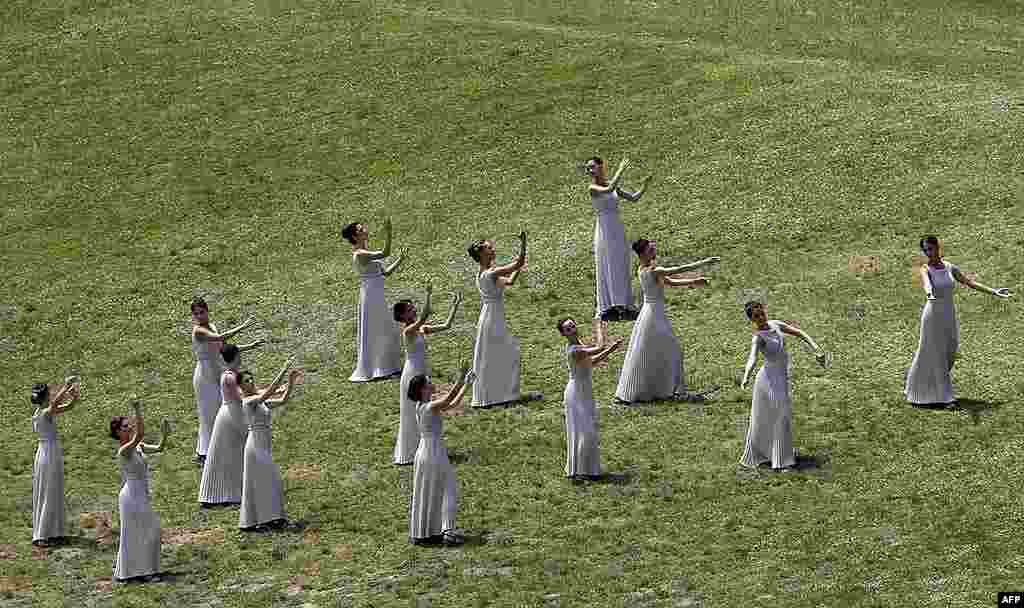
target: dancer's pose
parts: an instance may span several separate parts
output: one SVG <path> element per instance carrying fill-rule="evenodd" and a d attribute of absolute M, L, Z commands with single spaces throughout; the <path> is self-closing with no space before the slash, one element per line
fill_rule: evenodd
<path fill-rule="evenodd" d="M 610 183 L 607 179 L 602 158 L 595 157 L 587 160 L 586 169 L 592 180 L 590 187 L 591 202 L 596 214 L 593 248 L 596 268 L 596 285 L 597 317 L 607 321 L 634 320 L 638 315 L 633 299 L 630 256 L 624 228 L 619 213 L 619 197 L 632 202 L 639 201 L 653 176 L 648 176 L 638 191 L 634 193 L 623 190 L 619 185 L 625 170 L 630 164 L 629 160 L 622 160 Z"/>
<path fill-rule="evenodd" d="M 222 370 L 220 350 L 226 341 L 255 323 L 255 319 L 251 317 L 237 327 L 219 334 L 216 327 L 209 319 L 209 307 L 203 298 L 195 298 L 191 304 L 193 328 L 191 333 L 192 349 L 196 359 L 193 377 L 193 385 L 199 421 L 196 448 L 196 461 L 201 464 L 205 461 L 216 415 L 221 403 L 220 378 Z M 239 346 L 242 351 L 263 345 L 262 339 L 252 343 Z"/>
<path fill-rule="evenodd" d="M 393 320 L 385 300 L 384 278 L 394 272 L 404 257 L 404 252 L 385 268 L 379 261 L 390 256 L 392 240 L 392 228 L 390 220 L 385 221 L 385 245 L 382 251 L 373 251 L 368 249 L 369 232 L 363 223 L 351 223 L 342 230 L 343 237 L 351 243 L 353 248 L 353 265 L 360 279 L 359 315 L 357 341 L 358 354 L 356 366 L 349 379 L 352 382 L 364 382 L 390 377 L 400 373 L 402 362 L 400 334 L 399 328 Z"/>
<path fill-rule="evenodd" d="M 413 488 L 410 509 L 410 539 L 415 544 L 460 544 L 464 541 L 455 531 L 455 521 L 458 499 L 458 486 L 454 470 L 448 458 L 447 449 L 443 440 L 441 412 L 458 407 L 467 389 L 474 382 L 474 372 L 464 369 L 458 382 L 447 395 L 437 400 L 431 400 L 436 388 L 427 375 L 418 375 L 410 381 L 408 397 L 415 402 L 420 435 L 420 440 L 415 456 L 413 478 Z"/>
<path fill-rule="evenodd" d="M 217 414 L 212 432 L 208 457 L 203 468 L 198 499 L 203 507 L 222 505 L 237 504 L 241 502 L 244 461 L 244 450 L 248 433 L 248 422 L 242 407 L 243 396 L 238 384 L 241 361 L 240 349 L 234 345 L 225 345 L 221 350 L 221 356 L 227 369 L 222 373 L 221 382 L 222 404 Z"/>
<path fill-rule="evenodd" d="M 242 406 L 248 418 L 249 431 L 244 450 L 243 488 L 238 528 L 245 530 L 258 530 L 265 526 L 273 527 L 286 523 L 283 501 L 283 484 L 279 468 L 274 462 L 272 454 L 271 410 L 285 404 L 290 398 L 293 386 L 301 376 L 301 370 L 291 370 L 282 395 L 273 399 L 295 359 L 291 357 L 270 386 L 260 389 L 255 386 L 251 372 L 241 372 L 237 383 L 242 395 Z"/>
<path fill-rule="evenodd" d="M 426 289 L 426 297 L 423 309 L 417 318 L 417 309 L 411 300 L 404 300 L 395 304 L 393 310 L 395 320 L 404 325 L 402 334 L 406 349 L 406 358 L 400 382 L 400 413 L 399 428 L 393 455 L 394 463 L 400 465 L 412 464 L 419 442 L 419 436 L 415 402 L 408 397 L 409 382 L 417 375 L 429 373 L 425 336 L 449 329 L 463 297 L 459 293 L 455 293 L 447 320 L 441 325 L 429 325 L 425 323 L 433 311 L 431 304 L 432 287 L 428 285 Z"/>
<path fill-rule="evenodd" d="M 921 314 L 919 344 L 905 380 L 904 394 L 909 403 L 921 405 L 954 403 L 956 397 L 950 374 L 959 349 L 959 325 L 954 300 L 955 280 L 971 288 L 998 297 L 1007 298 L 1011 295 L 1006 288 L 992 289 L 965 276 L 956 265 L 942 260 L 939 240 L 934 236 L 926 236 L 919 243 L 922 253 L 928 257 L 928 261 L 920 270 L 923 288 L 928 296 Z"/>
<path fill-rule="evenodd" d="M 598 321 L 597 345 L 585 347 L 580 341 L 576 322 L 570 318 L 564 318 L 557 323 L 558 332 L 568 340 L 565 351 L 569 377 L 563 396 L 566 421 L 567 453 L 565 473 L 568 478 L 598 479 L 601 474 L 597 409 L 593 396 L 592 367 L 604 360 L 623 343 L 621 339 L 607 346 Z"/>
<path fill-rule="evenodd" d="M 656 266 L 656 242 L 640 239 L 633 243 L 632 247 L 641 260 L 638 272 L 644 301 L 639 317 L 633 327 L 616 391 L 616 397 L 620 402 L 631 403 L 667 399 L 680 396 L 686 391 L 681 350 L 666 312 L 664 298 L 664 287 L 709 285 L 708 278 L 683 279 L 672 276 L 718 261 L 719 257 L 712 257 L 690 264 L 673 267 Z"/>
<path fill-rule="evenodd" d="M 795 463 L 795 452 L 792 446 L 791 417 L 790 357 L 784 346 L 783 333 L 799 337 L 813 349 L 820 364 L 826 356 L 811 337 L 799 328 L 793 327 L 781 321 L 767 319 L 764 305 L 758 302 L 748 302 L 744 308 L 747 317 L 754 325 L 751 348 L 741 382 L 741 387 L 745 388 L 751 372 L 756 364 L 758 352 L 763 354 L 765 361 L 755 378 L 748 431 L 741 463 L 749 467 L 756 467 L 762 463 L 770 462 L 773 469 L 791 468 Z"/>
<path fill-rule="evenodd" d="M 153 511 L 149 483 L 149 472 L 145 454 L 163 451 L 171 428 L 168 421 L 162 421 L 160 443 L 155 445 L 142 443 L 145 433 L 141 404 L 137 399 L 131 403 L 135 416 L 131 418 L 122 416 L 114 417 L 110 423 L 110 435 L 121 443 L 118 451 L 122 480 L 122 486 L 118 497 L 120 524 L 119 550 L 114 568 L 114 579 L 120 581 L 158 575 L 160 566 L 161 532 L 160 516 Z"/>
<path fill-rule="evenodd" d="M 493 242 L 486 240 L 477 241 L 468 250 L 469 256 L 479 264 L 480 270 L 477 276 L 477 285 L 481 296 L 482 308 L 478 319 L 473 368 L 477 378 L 473 391 L 472 406 L 482 408 L 524 400 L 520 392 L 520 352 L 518 339 L 507 332 L 504 304 L 504 288 L 513 285 L 526 262 L 526 232 L 520 232 L 520 253 L 514 262 L 503 266 L 494 266 L 495 254 Z M 539 393 L 529 393 L 524 399 L 530 400 L 543 398 Z"/>
<path fill-rule="evenodd" d="M 63 450 L 57 432 L 55 417 L 70 410 L 79 397 L 80 389 L 77 378 L 72 376 L 66 379 L 65 384 L 56 395 L 51 395 L 47 383 L 34 384 L 30 402 L 36 406 L 32 419 L 33 429 L 38 435 L 38 444 L 33 467 L 33 532 L 32 541 L 35 546 L 46 546 L 63 540 L 65 530 L 64 467 Z"/>

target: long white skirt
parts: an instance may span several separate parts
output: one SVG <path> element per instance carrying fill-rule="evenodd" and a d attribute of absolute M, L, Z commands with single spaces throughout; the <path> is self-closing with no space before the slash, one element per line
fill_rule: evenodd
<path fill-rule="evenodd" d="M 616 390 L 616 398 L 628 402 L 642 402 L 670 398 L 677 392 L 685 390 L 683 379 L 682 354 L 679 343 L 674 334 L 672 326 L 665 313 L 664 302 L 645 302 L 633 328 Z"/>
<path fill-rule="evenodd" d="M 153 511 L 148 492 L 148 483 L 140 480 L 127 480 L 122 487 L 119 496 L 120 536 L 118 553 L 114 569 L 114 578 L 121 580 L 160 573 L 161 525 L 159 515 Z"/>
<path fill-rule="evenodd" d="M 399 428 L 393 453 L 393 460 L 395 464 L 408 464 L 413 462 L 419 443 L 420 437 L 416 413 L 417 403 L 408 398 L 408 387 L 412 378 L 419 374 L 425 374 L 426 370 L 419 368 L 410 361 L 406 360 L 400 382 L 400 413 Z"/>
<path fill-rule="evenodd" d="M 241 502 L 243 485 L 244 453 L 248 430 L 240 409 L 222 405 L 217 415 L 211 439 L 209 453 L 203 469 L 198 498 L 200 503 L 219 504 L 236 504 Z"/>
<path fill-rule="evenodd" d="M 59 441 L 39 441 L 35 457 L 33 471 L 33 541 L 62 537 L 65 533 L 64 468 L 63 450 Z"/>
<path fill-rule="evenodd" d="M 787 370 L 780 366 L 763 366 L 757 373 L 753 389 L 752 404 L 748 431 L 741 463 L 749 467 L 755 467 L 764 462 L 770 462 L 773 468 L 781 468 L 795 465 L 795 455 L 792 443 L 791 419 L 792 415 L 788 376 Z"/>
<path fill-rule="evenodd" d="M 953 299 L 927 300 L 921 314 L 919 344 L 906 378 L 904 394 L 908 401 L 915 404 L 926 404 L 949 403 L 956 399 L 950 371 L 959 346 L 960 330 Z"/>
<path fill-rule="evenodd" d="M 401 336 L 399 327 L 386 303 L 383 276 L 375 276 L 361 279 L 357 341 L 358 353 L 356 366 L 349 379 L 352 382 L 364 382 L 397 374 L 402 368 Z"/>
<path fill-rule="evenodd" d="M 239 520 L 239 528 L 247 528 L 257 526 L 285 518 L 283 503 L 283 484 L 279 467 L 273 461 L 271 446 L 271 431 L 267 429 L 250 430 L 245 446 L 244 455 L 244 475 L 242 499 Z"/>
<path fill-rule="evenodd" d="M 590 386 L 581 386 L 575 381 L 571 381 L 567 384 L 564 394 L 565 413 L 566 417 L 567 455 L 565 470 L 566 476 L 585 475 L 597 476 L 601 474 L 597 411 Z"/>
<path fill-rule="evenodd" d="M 222 402 L 219 375 L 214 367 L 207 362 L 197 361 L 193 376 L 193 385 L 199 423 L 199 427 L 197 436 L 196 453 L 201 456 L 207 456 L 209 449 L 209 444 L 218 410 Z"/>
<path fill-rule="evenodd" d="M 632 279 L 630 250 L 626 240 L 625 229 L 617 212 L 605 212 L 597 215 L 595 223 L 594 242 L 593 246 L 595 263 L 597 315 L 615 306 L 633 306 Z"/>
<path fill-rule="evenodd" d="M 473 395 L 472 406 L 478 407 L 517 401 L 520 397 L 520 349 L 518 339 L 508 333 L 503 302 L 484 302 L 478 321 L 473 368 L 477 378 L 473 386 Z"/>
<path fill-rule="evenodd" d="M 413 477 L 413 489 L 410 510 L 410 537 L 414 539 L 422 539 L 441 534 L 445 531 L 454 529 L 458 498 L 458 485 L 454 470 L 448 458 L 446 447 L 441 439 L 432 436 L 421 438 L 415 457 Z"/>

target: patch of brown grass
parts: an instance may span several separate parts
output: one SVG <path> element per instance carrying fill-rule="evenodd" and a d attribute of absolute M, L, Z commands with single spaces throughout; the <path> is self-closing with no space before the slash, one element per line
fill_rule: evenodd
<path fill-rule="evenodd" d="M 878 256 L 865 256 L 855 255 L 849 257 L 848 266 L 850 272 L 861 274 L 875 273 L 880 272 L 881 268 L 880 259 Z"/>
<path fill-rule="evenodd" d="M 322 476 L 322 469 L 317 465 L 310 465 L 297 464 L 289 466 L 284 475 L 285 479 L 297 481 L 320 480 Z"/>
<path fill-rule="evenodd" d="M 16 547 L 13 545 L 0 545 L 0 559 L 17 559 L 17 554 Z"/>
<path fill-rule="evenodd" d="M 0 593 L 8 593 L 28 591 L 32 590 L 32 577 L 28 576 L 2 576 L 0 579 Z"/>
<path fill-rule="evenodd" d="M 169 528 L 161 530 L 162 542 L 173 545 L 195 544 L 206 545 L 216 545 L 225 542 L 225 532 L 223 528 L 215 528 L 211 529 L 194 531 L 183 528 Z"/>

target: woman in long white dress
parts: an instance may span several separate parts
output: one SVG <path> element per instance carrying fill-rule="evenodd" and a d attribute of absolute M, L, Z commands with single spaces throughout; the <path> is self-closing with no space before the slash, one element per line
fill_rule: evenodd
<path fill-rule="evenodd" d="M 741 382 L 741 387 L 745 388 L 760 352 L 766 361 L 757 374 L 753 388 L 751 411 L 744 452 L 740 463 L 751 468 L 769 461 L 773 469 L 779 470 L 793 467 L 795 463 L 795 451 L 792 445 L 792 422 L 790 372 L 790 357 L 784 346 L 784 334 L 795 335 L 812 347 L 820 364 L 824 359 L 825 355 L 811 337 L 802 330 L 777 320 L 768 320 L 764 305 L 758 302 L 748 302 L 745 306 L 745 313 L 754 326 L 751 348 Z"/>
<path fill-rule="evenodd" d="M 145 455 L 163 451 L 170 432 L 169 422 L 164 420 L 161 426 L 162 436 L 159 444 L 144 444 L 145 430 L 141 406 L 139 400 L 132 400 L 132 407 L 136 415 L 132 418 L 119 416 L 112 419 L 110 425 L 111 436 L 120 442 L 118 454 L 122 479 L 122 485 L 118 498 L 120 523 L 119 546 L 113 574 L 115 580 L 121 582 L 130 580 L 158 578 L 160 567 L 161 529 L 160 517 L 152 508 L 148 466 Z"/>
<path fill-rule="evenodd" d="M 221 360 L 220 351 L 225 342 L 255 323 L 255 319 L 250 317 L 240 325 L 223 333 L 218 333 L 216 326 L 210 321 L 208 304 L 201 298 L 195 298 L 191 304 L 193 328 L 191 334 L 191 347 L 196 360 L 193 376 L 193 385 L 196 402 L 199 424 L 196 447 L 196 462 L 201 465 L 205 462 L 215 419 L 222 400 L 220 389 L 220 377 L 223 371 Z M 255 348 L 263 344 L 262 339 L 250 344 L 240 346 L 240 351 Z"/>
<path fill-rule="evenodd" d="M 266 527 L 279 527 L 286 522 L 283 499 L 283 485 L 280 470 L 273 460 L 271 423 L 272 411 L 288 402 L 295 384 L 301 376 L 301 370 L 292 370 L 283 388 L 283 393 L 277 393 L 295 358 L 291 357 L 271 385 L 265 388 L 256 387 L 250 372 L 240 372 L 239 385 L 242 395 L 242 406 L 248 418 L 249 431 L 244 450 L 243 488 L 239 520 L 239 528 L 246 531 L 260 530 Z"/>
<path fill-rule="evenodd" d="M 655 264 L 657 254 L 655 242 L 640 238 L 632 244 L 633 249 L 640 258 L 638 273 L 643 294 L 643 305 L 639 316 L 633 327 L 616 391 L 616 399 L 623 403 L 633 403 L 667 399 L 679 397 L 686 391 L 683 369 L 683 359 L 679 343 L 674 334 L 672 325 L 667 316 L 664 298 L 664 287 L 707 286 L 710 281 L 704 277 L 689 279 L 672 276 L 719 261 L 719 257 L 712 257 L 690 264 L 673 267 L 662 267 Z"/>
<path fill-rule="evenodd" d="M 352 258 L 355 271 L 360 276 L 360 290 L 357 338 L 357 364 L 349 379 L 352 382 L 367 382 L 391 377 L 400 374 L 402 363 L 400 331 L 390 312 L 385 299 L 384 279 L 394 272 L 404 258 L 404 252 L 386 267 L 379 261 L 390 256 L 392 240 L 392 228 L 390 220 L 385 220 L 385 245 L 383 250 L 373 251 L 368 249 L 369 232 L 363 223 L 352 223 L 343 228 L 342 236 L 352 244 L 353 250 Z"/>
<path fill-rule="evenodd" d="M 951 375 L 959 347 L 960 330 L 954 301 L 955 281 L 968 287 L 1001 298 L 1011 297 L 1009 291 L 1004 288 L 993 289 L 983 285 L 966 276 L 956 265 L 943 261 L 939 242 L 936 236 L 928 236 L 921 239 L 920 244 L 921 251 L 928 257 L 928 262 L 920 267 L 922 286 L 928 297 L 921 313 L 919 343 L 905 380 L 904 395 L 908 402 L 918 405 L 950 404 L 956 401 Z"/>
<path fill-rule="evenodd" d="M 596 214 L 593 247 L 595 262 L 596 292 L 596 317 L 606 321 L 635 320 L 638 314 L 633 299 L 630 255 L 624 227 L 619 214 L 619 198 L 632 202 L 639 202 L 653 176 L 647 176 L 638 192 L 628 192 L 619 187 L 622 176 L 631 162 L 627 159 L 622 160 L 610 183 L 605 174 L 603 159 L 594 156 L 586 162 L 586 169 L 592 180 L 589 189 L 592 205 Z"/>
<path fill-rule="evenodd" d="M 427 349 L 425 336 L 446 330 L 450 328 L 462 298 L 460 293 L 455 293 L 448 317 L 444 324 L 438 325 L 426 324 L 427 320 L 433 311 L 431 304 L 432 287 L 428 285 L 426 289 L 426 297 L 423 310 L 419 312 L 411 300 L 403 300 L 395 304 L 393 310 L 395 320 L 403 325 L 402 334 L 406 349 L 406 358 L 400 382 L 400 408 L 399 427 L 393 454 L 393 460 L 395 465 L 412 465 L 419 442 L 419 435 L 416 415 L 415 402 L 408 398 L 409 383 L 413 377 L 422 374 L 428 374 Z"/>
<path fill-rule="evenodd" d="M 241 361 L 240 348 L 235 345 L 225 345 L 221 350 L 221 356 L 226 368 L 221 377 L 221 390 L 223 401 L 215 420 L 211 437 L 208 457 L 204 465 L 199 488 L 198 500 L 203 508 L 240 504 L 242 498 L 245 445 L 248 437 L 248 422 L 242 407 L 243 396 L 238 384 Z"/>
<path fill-rule="evenodd" d="M 509 334 L 506 324 L 504 301 L 504 289 L 514 284 L 526 262 L 526 233 L 520 232 L 520 253 L 514 262 L 503 266 L 495 266 L 495 251 L 493 242 L 488 240 L 477 241 L 468 250 L 470 257 L 478 263 L 480 268 L 477 278 L 477 285 L 481 298 L 482 307 L 478 320 L 473 365 L 477 380 L 473 389 L 472 407 L 485 408 L 525 400 L 535 400 L 543 398 L 539 393 L 530 393 L 524 396 L 520 392 L 520 351 L 518 339 Z"/>
<path fill-rule="evenodd" d="M 556 324 L 559 332 L 567 341 L 565 356 L 570 377 L 563 394 L 567 443 L 565 475 L 573 479 L 598 479 L 601 475 L 597 406 L 593 398 L 592 368 L 603 361 L 623 344 L 621 339 L 606 347 L 603 332 L 598 324 L 597 345 L 587 347 L 581 343 L 576 322 L 570 318 L 564 318 Z"/>
<path fill-rule="evenodd" d="M 63 449 L 56 429 L 56 417 L 72 409 L 80 394 L 80 387 L 76 377 L 69 377 L 56 395 L 51 395 L 49 387 L 46 383 L 35 384 L 32 389 L 31 402 L 36 407 L 32 419 L 33 428 L 38 436 L 38 444 L 33 467 L 33 509 L 32 518 L 33 528 L 32 543 L 37 546 L 48 546 L 62 541 L 65 532 L 64 473 Z"/>
<path fill-rule="evenodd" d="M 468 387 L 473 384 L 475 377 L 472 371 L 464 369 L 457 384 L 442 399 L 432 400 L 436 388 L 427 375 L 418 375 L 410 381 L 408 397 L 416 403 L 420 440 L 414 460 L 413 487 L 410 508 L 410 539 L 413 544 L 422 545 L 438 544 L 457 545 L 465 541 L 456 531 L 455 524 L 459 491 L 454 469 L 450 463 L 443 438 L 441 413 L 458 407 Z"/>

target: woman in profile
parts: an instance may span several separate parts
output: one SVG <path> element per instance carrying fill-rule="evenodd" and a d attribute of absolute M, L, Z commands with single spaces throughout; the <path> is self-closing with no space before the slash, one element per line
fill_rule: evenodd
<path fill-rule="evenodd" d="M 53 396 L 47 383 L 38 383 L 33 386 L 30 401 L 35 407 L 32 419 L 33 428 L 39 437 L 33 468 L 33 529 L 32 544 L 38 546 L 47 546 L 62 542 L 65 530 L 64 458 L 62 446 L 57 432 L 56 417 L 72 409 L 80 394 L 80 386 L 76 377 L 67 377 L 64 386 Z"/>

